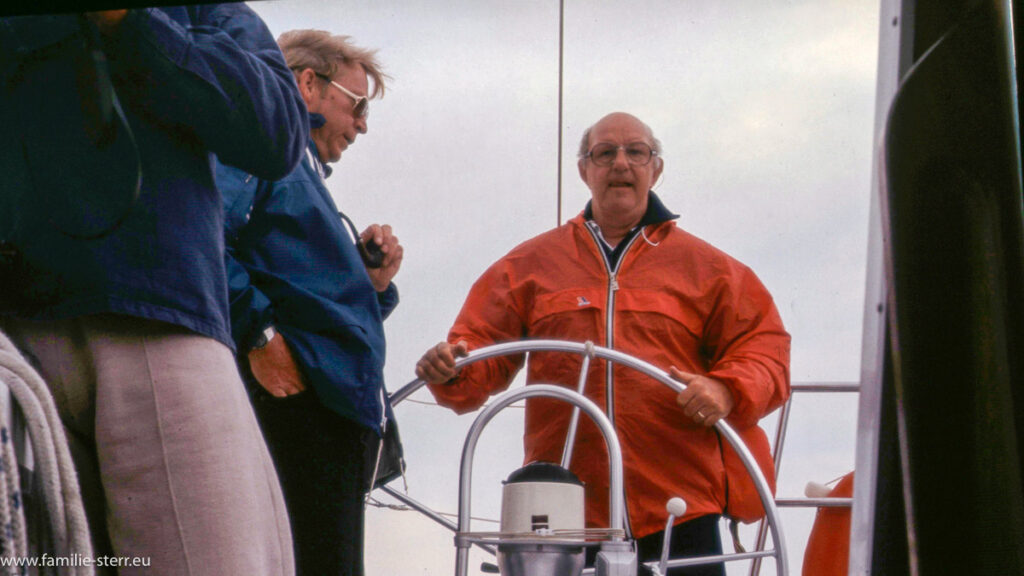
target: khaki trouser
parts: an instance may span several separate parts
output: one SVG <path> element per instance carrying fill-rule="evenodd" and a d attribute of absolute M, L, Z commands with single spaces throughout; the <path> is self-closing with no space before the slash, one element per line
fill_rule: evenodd
<path fill-rule="evenodd" d="M 103 315 L 52 322 L 3 319 L 0 325 L 38 369 L 52 391 L 71 446 L 98 555 L 103 554 L 103 539 L 107 533 L 115 556 L 146 559 L 150 568 L 121 568 L 119 574 L 293 575 L 294 571 L 290 531 L 278 481 L 229 349 L 219 342 L 169 324 L 121 316 Z"/>

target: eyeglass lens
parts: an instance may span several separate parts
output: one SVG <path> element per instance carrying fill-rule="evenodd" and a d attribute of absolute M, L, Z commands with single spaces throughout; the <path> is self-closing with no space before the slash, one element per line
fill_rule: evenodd
<path fill-rule="evenodd" d="M 366 117 L 368 112 L 368 101 L 365 97 L 361 97 L 356 100 L 353 111 L 354 115 L 359 118 Z"/>
<path fill-rule="evenodd" d="M 590 152 L 590 157 L 595 164 L 603 166 L 609 166 L 613 164 L 618 155 L 618 149 L 624 149 L 628 163 L 632 165 L 645 165 L 650 162 L 653 154 L 652 148 L 646 144 L 638 142 L 622 146 L 604 143 L 598 144 L 593 147 Z"/>
<path fill-rule="evenodd" d="M 329 76 L 317 73 L 316 75 L 323 80 L 337 88 L 354 101 L 353 112 L 354 116 L 358 118 L 366 118 L 368 114 L 369 99 L 364 96 L 359 96 L 354 94 L 350 91 L 331 79 Z"/>

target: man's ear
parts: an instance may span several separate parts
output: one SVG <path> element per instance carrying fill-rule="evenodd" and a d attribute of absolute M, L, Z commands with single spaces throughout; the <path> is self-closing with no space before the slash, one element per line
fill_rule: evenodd
<path fill-rule="evenodd" d="M 586 174 L 586 158 L 580 158 L 577 163 L 579 174 L 584 183 L 589 185 Z"/>
<path fill-rule="evenodd" d="M 318 78 L 315 72 L 310 68 L 306 68 L 296 74 L 296 79 L 300 93 L 308 108 L 311 108 L 313 104 L 317 99 L 318 92 L 317 85 Z"/>
<path fill-rule="evenodd" d="M 664 167 L 664 162 L 662 156 L 655 156 L 655 165 L 653 174 L 652 183 L 656 183 L 659 179 Z"/>

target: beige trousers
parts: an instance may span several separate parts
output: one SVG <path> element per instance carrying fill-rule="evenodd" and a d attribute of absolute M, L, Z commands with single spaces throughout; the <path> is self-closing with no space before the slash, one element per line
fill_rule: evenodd
<path fill-rule="evenodd" d="M 121 316 L 103 315 L 52 322 L 3 320 L 0 325 L 38 369 L 52 391 L 71 446 L 98 555 L 103 554 L 103 538 L 107 533 L 115 556 L 144 559 L 149 567 L 119 569 L 119 574 L 204 575 L 294 575 L 291 536 L 278 481 L 229 348 L 216 341 L 169 324 Z"/>

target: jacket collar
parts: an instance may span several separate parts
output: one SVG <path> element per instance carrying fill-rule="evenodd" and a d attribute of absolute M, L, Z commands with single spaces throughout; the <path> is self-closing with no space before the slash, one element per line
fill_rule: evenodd
<path fill-rule="evenodd" d="M 642 227 L 654 224 L 658 224 L 679 218 L 679 215 L 670 211 L 653 191 L 648 191 L 648 197 L 647 210 L 636 227 Z M 588 201 L 583 212 L 583 217 L 585 221 L 589 221 L 593 220 L 592 201 Z"/>
<path fill-rule="evenodd" d="M 658 197 L 653 191 L 649 191 L 647 209 L 644 215 L 638 224 L 630 230 L 616 246 L 611 246 L 605 241 L 597 224 L 593 219 L 591 202 L 588 202 L 580 219 L 584 226 L 592 227 L 595 231 L 599 240 L 598 244 L 606 256 L 610 266 L 616 267 L 624 252 L 634 238 L 648 225 L 656 225 L 671 221 L 679 217 L 667 209 Z M 657 242 L 651 245 L 657 246 Z"/>
<path fill-rule="evenodd" d="M 317 149 L 311 137 L 307 146 L 307 155 L 314 170 L 319 174 L 322 179 L 328 178 L 332 172 L 332 168 L 321 161 L 319 158 Z M 326 122 L 326 118 L 322 115 L 318 113 L 309 113 L 309 119 L 310 129 L 314 130 L 323 126 Z"/>

